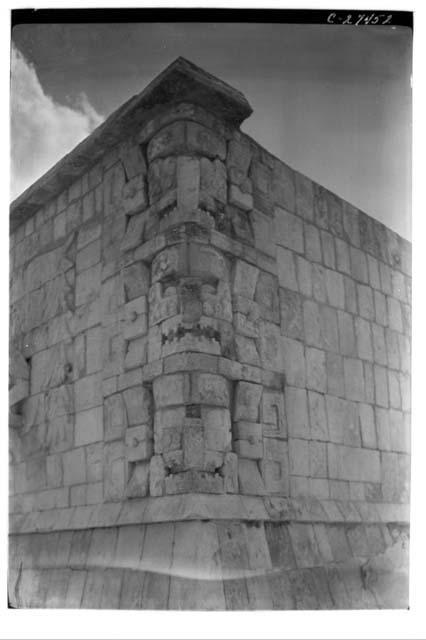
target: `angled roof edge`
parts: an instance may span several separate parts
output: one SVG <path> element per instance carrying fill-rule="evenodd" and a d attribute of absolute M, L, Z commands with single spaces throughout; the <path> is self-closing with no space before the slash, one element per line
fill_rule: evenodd
<path fill-rule="evenodd" d="M 115 111 L 87 137 L 12 202 L 10 208 L 10 226 L 12 231 L 27 218 L 55 197 L 92 166 L 128 133 L 131 127 L 140 126 L 150 118 L 157 107 L 180 102 L 190 102 L 203 107 L 228 123 L 237 127 L 253 112 L 244 94 L 180 56 L 157 76 L 138 94 L 132 97 Z"/>

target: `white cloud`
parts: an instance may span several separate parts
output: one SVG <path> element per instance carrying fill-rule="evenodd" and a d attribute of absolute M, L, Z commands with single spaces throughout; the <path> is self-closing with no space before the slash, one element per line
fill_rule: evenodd
<path fill-rule="evenodd" d="M 76 97 L 76 108 L 59 104 L 43 90 L 34 67 L 25 58 L 16 47 L 12 47 L 11 68 L 11 198 L 15 198 L 91 132 L 103 119 L 90 104 L 86 95 L 82 94 Z"/>

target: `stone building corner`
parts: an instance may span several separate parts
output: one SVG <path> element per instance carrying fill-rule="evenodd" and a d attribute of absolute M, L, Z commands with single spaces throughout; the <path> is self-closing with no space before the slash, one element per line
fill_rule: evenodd
<path fill-rule="evenodd" d="M 408 606 L 408 529 L 410 422 L 411 245 L 386 227 L 274 157 L 239 129 L 252 110 L 244 95 L 180 57 L 11 204 L 10 444 L 11 466 L 9 595 L 13 607 L 209 609 L 391 608 Z"/>

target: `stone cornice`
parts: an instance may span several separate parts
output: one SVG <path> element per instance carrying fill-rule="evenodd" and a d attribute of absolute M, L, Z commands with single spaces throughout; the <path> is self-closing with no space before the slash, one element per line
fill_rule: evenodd
<path fill-rule="evenodd" d="M 113 113 L 85 139 L 12 202 L 10 209 L 10 225 L 12 230 L 65 189 L 99 160 L 111 148 L 144 124 L 158 112 L 181 102 L 191 103 L 206 109 L 227 124 L 237 127 L 252 113 L 252 109 L 243 94 L 219 79 L 209 74 L 183 58 L 179 57 L 152 81 L 142 92 L 131 98 Z"/>
<path fill-rule="evenodd" d="M 138 524 L 200 520 L 222 520 L 261 521 L 340 523 L 352 524 L 359 523 L 392 523 L 409 524 L 409 508 L 406 504 L 374 503 L 355 501 L 321 500 L 314 498 L 299 498 L 263 497 L 234 495 L 184 494 L 179 496 L 150 497 L 122 502 L 111 502 L 98 505 L 82 506 L 21 514 L 15 514 L 10 517 L 10 533 L 25 533 L 83 529 Z"/>

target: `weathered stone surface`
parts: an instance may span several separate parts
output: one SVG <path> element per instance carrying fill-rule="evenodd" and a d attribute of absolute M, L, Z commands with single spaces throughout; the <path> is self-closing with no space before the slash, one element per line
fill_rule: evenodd
<path fill-rule="evenodd" d="M 402 602 L 405 582 L 399 561 L 402 525 L 406 521 L 409 496 L 411 283 L 409 243 L 336 196 L 283 164 L 233 126 L 248 112 L 237 92 L 182 60 L 73 151 L 12 206 L 11 275 L 11 368 L 10 385 L 11 531 L 19 533 L 12 545 L 9 596 L 13 605 L 115 608 L 369 608 Z"/>
<path fill-rule="evenodd" d="M 101 327 L 94 327 L 93 329 L 89 329 L 86 335 L 86 371 L 88 374 L 99 372 L 102 368 L 102 331 Z"/>
<path fill-rule="evenodd" d="M 325 231 L 321 231 L 321 240 L 322 250 L 324 265 L 332 269 L 336 269 L 336 261 L 335 248 L 334 237 L 329 233 Z"/>
<path fill-rule="evenodd" d="M 129 474 L 129 478 L 126 489 L 126 495 L 130 498 L 143 497 L 149 494 L 149 463 L 145 462 L 138 462 L 133 465 Z"/>
<path fill-rule="evenodd" d="M 312 297 L 312 268 L 310 262 L 306 260 L 300 256 L 297 256 L 296 261 L 297 278 L 298 282 L 299 289 L 302 294 L 307 297 Z"/>
<path fill-rule="evenodd" d="M 45 415 L 48 420 L 55 420 L 56 417 L 65 416 L 74 412 L 74 406 L 78 406 L 74 402 L 72 390 L 72 386 L 68 384 L 69 385 L 63 385 L 52 389 L 44 395 L 45 402 Z M 42 410 L 39 403 L 38 410 L 38 415 L 41 415 L 40 411 Z M 38 419 L 36 414 L 35 419 Z"/>
<path fill-rule="evenodd" d="M 260 319 L 261 311 L 259 306 L 257 303 L 239 296 L 234 299 L 234 326 L 237 332 L 251 338 L 258 338 L 260 330 Z"/>
<path fill-rule="evenodd" d="M 232 167 L 238 169 L 242 178 L 247 175 L 251 160 L 252 155 L 250 146 L 244 138 L 230 140 L 228 147 L 227 159 L 226 160 L 228 168 Z"/>
<path fill-rule="evenodd" d="M 105 460 L 104 495 L 104 499 L 113 501 L 121 499 L 124 495 L 126 487 L 125 461 L 124 456 L 124 444 L 121 442 L 114 442 L 105 445 L 104 452 Z"/>
<path fill-rule="evenodd" d="M 86 446 L 86 450 L 87 472 L 87 480 L 90 482 L 95 482 L 99 481 L 103 479 L 103 443 L 97 443 Z"/>
<path fill-rule="evenodd" d="M 372 363 L 364 362 L 364 368 L 365 390 L 365 400 L 370 403 L 375 403 L 375 386 L 373 372 L 373 368 Z"/>
<path fill-rule="evenodd" d="M 282 339 L 279 327 L 271 322 L 260 322 L 260 336 L 258 342 L 258 347 L 263 367 L 276 372 L 283 372 L 284 368 L 283 358 Z"/>
<path fill-rule="evenodd" d="M 328 428 L 331 442 L 346 444 L 350 446 L 361 446 L 361 441 L 358 417 L 357 404 L 342 399 L 327 395 L 326 400 L 328 423 Z"/>
<path fill-rule="evenodd" d="M 296 291 L 298 291 L 298 287 L 294 257 L 292 252 L 279 246 L 277 248 L 277 258 L 278 278 L 280 287 L 282 287 Z"/>
<path fill-rule="evenodd" d="M 165 468 L 164 463 L 162 457 L 158 455 L 154 455 L 150 460 L 149 479 L 149 492 L 151 496 L 160 496 L 164 494 L 165 489 L 164 485 L 165 475 Z"/>
<path fill-rule="evenodd" d="M 98 264 L 83 271 L 77 275 L 76 282 L 76 305 L 79 306 L 87 303 L 91 300 L 95 299 L 99 294 L 101 282 L 101 266 Z"/>
<path fill-rule="evenodd" d="M 62 459 L 63 461 L 64 485 L 78 484 L 86 481 L 86 468 L 85 451 L 82 447 L 65 453 L 64 454 Z"/>
<path fill-rule="evenodd" d="M 200 403 L 217 406 L 228 407 L 229 405 L 229 388 L 226 380 L 223 376 L 207 373 L 200 373 L 191 375 L 191 402 Z"/>
<path fill-rule="evenodd" d="M 265 389 L 263 392 L 260 418 L 263 425 L 263 436 L 287 437 L 287 426 L 284 403 L 284 398 L 282 393 L 277 391 L 269 391 Z"/>
<path fill-rule="evenodd" d="M 102 395 L 101 378 L 99 374 L 92 374 L 92 375 L 81 378 L 74 383 L 74 398 L 75 410 L 77 413 L 84 410 L 89 409 L 92 407 L 100 406 L 102 402 Z"/>
<path fill-rule="evenodd" d="M 345 394 L 345 380 L 343 372 L 343 358 L 336 353 L 332 353 L 331 351 L 326 351 L 325 356 L 325 364 L 327 379 L 327 391 L 333 395 L 343 397 Z"/>
<path fill-rule="evenodd" d="M 380 406 L 387 407 L 389 403 L 388 382 L 388 378 L 386 374 L 386 369 L 378 365 L 375 365 L 374 368 L 375 393 L 376 400 L 376 404 Z"/>
<path fill-rule="evenodd" d="M 150 205 L 156 202 L 164 195 L 177 187 L 177 173 L 176 169 L 177 165 L 175 158 L 170 157 L 163 160 L 159 159 L 153 161 L 149 166 L 148 174 L 149 194 Z"/>
<path fill-rule="evenodd" d="M 326 270 L 320 265 L 312 265 L 312 284 L 313 296 L 316 301 L 322 303 L 327 303 L 328 301 L 326 282 Z"/>
<path fill-rule="evenodd" d="M 335 352 L 339 351 L 338 327 L 336 310 L 326 306 L 321 306 L 319 310 L 320 320 L 321 342 L 324 349 Z"/>
<path fill-rule="evenodd" d="M 319 230 L 314 226 L 310 224 L 305 223 L 304 227 L 305 245 L 305 255 L 307 259 L 311 262 L 322 262 L 322 257 L 321 246 Z"/>
<path fill-rule="evenodd" d="M 259 274 L 259 269 L 245 262 L 238 260 L 235 266 L 233 282 L 233 293 L 236 295 L 242 296 L 249 299 L 254 299 L 257 281 Z"/>
<path fill-rule="evenodd" d="M 275 207 L 274 211 L 276 235 L 275 240 L 278 244 L 300 253 L 303 253 L 304 249 L 303 232 L 303 223 L 298 217 L 279 207 Z"/>
<path fill-rule="evenodd" d="M 309 438 L 309 431 L 310 433 L 307 405 L 307 395 L 305 390 L 292 387 L 286 387 L 285 392 L 285 402 L 289 435 L 296 437 L 304 437 Z"/>
<path fill-rule="evenodd" d="M 127 224 L 124 236 L 121 242 L 121 249 L 124 251 L 128 251 L 136 248 L 142 244 L 147 224 L 147 219 L 146 214 L 138 213 L 130 217 Z"/>
<path fill-rule="evenodd" d="M 374 301 L 372 288 L 362 285 L 358 285 L 357 289 L 358 295 L 358 299 L 359 311 L 360 315 L 368 320 L 374 321 L 375 317 Z"/>
<path fill-rule="evenodd" d="M 263 437 L 263 426 L 259 423 L 238 421 L 234 423 L 234 435 L 235 439 L 234 444 L 236 452 L 240 457 L 250 459 L 259 460 L 264 456 Z"/>
<path fill-rule="evenodd" d="M 246 363 L 257 366 L 260 366 L 260 361 L 259 354 L 257 350 L 255 340 L 251 338 L 246 338 L 246 337 L 237 335 L 235 338 L 236 352 L 238 360 L 243 363 Z"/>
<path fill-rule="evenodd" d="M 185 156 L 179 156 L 177 159 L 177 205 L 179 210 L 185 212 L 189 213 L 197 209 L 200 198 L 200 165 L 197 159 Z"/>
<path fill-rule="evenodd" d="M 328 444 L 328 468 L 330 478 L 334 478 L 353 481 L 363 481 L 380 482 L 380 455 L 378 451 L 349 447 L 342 445 Z"/>
<path fill-rule="evenodd" d="M 249 245 L 253 245 L 254 241 L 253 218 L 253 212 L 244 211 L 234 206 L 226 206 L 226 213 L 230 216 L 231 232 L 237 239 Z M 228 224 L 224 220 L 223 224 L 220 217 L 216 227 L 220 230 L 222 226 L 225 234 Z M 275 246 L 270 244 L 266 253 L 274 255 L 275 251 Z M 259 227 L 258 223 L 258 232 L 263 234 L 263 229 Z"/>
<path fill-rule="evenodd" d="M 147 151 L 148 161 L 151 162 L 158 157 L 165 157 L 177 154 L 185 150 L 185 122 L 176 122 L 164 128 L 151 139 Z"/>
<path fill-rule="evenodd" d="M 288 453 L 288 448 L 287 443 L 280 440 L 275 440 L 271 438 L 267 438 L 264 442 L 264 458 L 260 463 L 260 467 L 265 486 L 268 492 L 272 494 L 289 495 L 290 491 L 290 483 Z"/>
<path fill-rule="evenodd" d="M 356 280 L 363 283 L 369 283 L 367 258 L 363 251 L 352 246 L 350 250 L 351 260 L 351 268 L 352 277 Z"/>
<path fill-rule="evenodd" d="M 388 321 L 387 304 L 386 297 L 381 292 L 374 290 L 374 302 L 375 310 L 376 314 L 375 319 L 377 323 L 383 326 L 388 326 Z"/>
<path fill-rule="evenodd" d="M 141 424 L 147 424 L 152 420 L 153 414 L 153 409 L 152 394 L 146 387 L 140 386 L 135 386 L 128 389 L 123 392 L 123 397 L 126 414 L 126 423 L 130 426 Z"/>
<path fill-rule="evenodd" d="M 298 215 L 301 216 L 307 220 L 313 220 L 314 213 L 313 212 L 313 184 L 311 180 L 299 173 L 295 172 L 296 202 L 296 210 Z"/>
<path fill-rule="evenodd" d="M 218 578 L 219 556 L 219 545 L 216 531 L 212 523 L 195 523 L 180 523 L 176 525 L 174 539 L 174 551 L 171 572 L 173 576 L 187 576 L 188 562 L 198 579 L 190 578 L 172 577 L 170 585 L 169 606 L 173 609 L 196 609 L 203 608 L 208 610 L 225 608 L 225 599 L 222 582 Z M 192 540 L 198 540 L 195 546 Z"/>
<path fill-rule="evenodd" d="M 325 352 L 314 348 L 306 348 L 306 374 L 307 388 L 322 392 L 326 392 L 327 386 L 326 365 Z"/>
<path fill-rule="evenodd" d="M 345 307 L 346 311 L 353 313 L 358 313 L 358 309 L 357 296 L 356 286 L 354 280 L 350 278 L 345 276 L 344 278 L 345 298 Z"/>
<path fill-rule="evenodd" d="M 76 445 L 83 445 L 102 440 L 104 431 L 103 428 L 103 410 L 101 406 L 100 406 L 82 411 L 76 414 L 75 433 L 75 441 Z"/>
<path fill-rule="evenodd" d="M 59 416 L 47 424 L 47 434 L 44 428 L 41 432 L 41 437 L 43 445 L 46 444 L 49 451 L 54 452 L 69 450 L 74 445 L 74 433 L 75 429 L 74 424 L 74 415 L 68 415 Z M 36 449 L 33 442 L 32 446 Z"/>
<path fill-rule="evenodd" d="M 123 281 L 125 296 L 127 302 L 144 295 L 148 294 L 149 282 L 149 268 L 142 262 L 136 262 L 123 269 Z"/>
<path fill-rule="evenodd" d="M 224 487 L 223 478 L 217 473 L 213 474 L 205 471 L 191 469 L 186 471 L 176 473 L 166 476 L 165 483 L 166 493 L 172 495 L 190 493 L 197 493 L 220 494 L 224 493 Z"/>
<path fill-rule="evenodd" d="M 209 407 L 201 407 L 201 415 L 204 428 L 204 437 L 206 448 L 215 451 L 224 451 L 229 448 L 231 436 L 231 421 L 229 409 L 225 408 Z"/>
<path fill-rule="evenodd" d="M 228 493 L 238 493 L 239 488 L 238 481 L 238 463 L 239 465 L 238 457 L 235 453 L 229 452 L 224 455 L 224 463 L 222 469 L 224 480 L 224 491 Z"/>
<path fill-rule="evenodd" d="M 309 456 L 310 472 L 310 476 L 314 478 L 327 478 L 327 459 L 326 444 L 321 442 L 317 442 L 311 441 L 309 444 Z"/>
<path fill-rule="evenodd" d="M 320 308 L 318 304 L 311 300 L 306 300 L 303 307 L 304 319 L 304 328 L 305 340 L 307 344 L 321 348 L 323 345 L 321 334 L 321 329 Z"/>
<path fill-rule="evenodd" d="M 392 409 L 389 412 L 389 424 L 390 430 L 391 450 L 406 453 L 410 452 L 410 431 L 404 421 L 404 418 L 402 412 Z"/>
<path fill-rule="evenodd" d="M 126 430 L 125 436 L 126 448 L 126 457 L 129 462 L 134 462 L 138 461 L 149 460 L 152 454 L 152 447 L 151 428 L 147 425 L 139 425 L 141 426 L 131 427 Z"/>
<path fill-rule="evenodd" d="M 189 376 L 181 374 L 176 374 L 162 377 L 160 377 L 154 380 L 153 387 L 154 400 L 156 407 L 159 407 L 171 405 L 184 404 L 189 398 Z"/>
<path fill-rule="evenodd" d="M 72 356 L 71 345 L 66 343 L 60 343 L 48 349 L 40 352 L 34 355 L 31 361 L 31 391 L 33 395 L 41 391 L 67 382 L 68 370 L 67 364 L 72 362 Z"/>
<path fill-rule="evenodd" d="M 361 360 L 350 358 L 344 358 L 344 373 L 346 397 L 351 400 L 363 401 L 365 396 L 363 369 Z"/>
<path fill-rule="evenodd" d="M 262 317 L 266 320 L 271 320 L 275 322 L 279 322 L 279 305 L 278 282 L 276 277 L 264 271 L 260 271 L 257 281 L 256 289 L 254 298 L 256 303 L 259 304 Z"/>
<path fill-rule="evenodd" d="M 387 357 L 385 339 L 384 329 L 379 325 L 372 323 L 371 327 L 372 331 L 373 353 L 374 357 L 374 361 L 386 367 L 387 363 Z"/>
<path fill-rule="evenodd" d="M 148 609 L 160 609 L 167 608 L 168 601 L 170 577 L 169 576 L 172 560 L 173 543 L 175 528 L 174 524 L 164 523 L 156 524 L 147 525 L 141 560 L 141 566 L 148 570 L 145 576 L 142 598 L 142 607 Z"/>
<path fill-rule="evenodd" d="M 230 204 L 243 210 L 244 211 L 251 211 L 254 205 L 253 202 L 253 197 L 250 193 L 246 193 L 241 190 L 238 186 L 231 184 L 229 187 L 228 195 L 228 199 Z"/>
<path fill-rule="evenodd" d="M 294 212 L 296 204 L 295 201 L 296 197 L 295 192 L 295 173 L 288 166 L 281 162 L 275 162 L 274 165 L 272 177 L 272 193 L 273 201 L 278 205 L 291 212 Z"/>
<path fill-rule="evenodd" d="M 201 155 L 213 158 L 217 157 L 222 160 L 224 160 L 226 155 L 226 144 L 224 140 L 212 130 L 205 127 L 197 123 L 192 122 L 188 122 L 186 126 L 186 131 L 188 150 L 192 152 L 198 153 Z"/>
<path fill-rule="evenodd" d="M 80 251 L 77 253 L 76 262 L 76 271 L 79 272 L 89 268 L 95 265 L 100 261 L 101 257 L 101 244 L 99 239 L 86 246 Z"/>
<path fill-rule="evenodd" d="M 298 341 L 283 337 L 281 342 L 281 346 L 283 355 L 283 368 L 288 384 L 298 387 L 305 387 L 306 377 L 305 351 L 302 343 Z"/>
<path fill-rule="evenodd" d="M 324 229 L 328 229 L 328 210 L 327 193 L 325 189 L 319 185 L 315 184 L 314 187 L 314 219 L 317 226 Z"/>
<path fill-rule="evenodd" d="M 209 209 L 211 208 L 215 209 L 215 205 L 210 200 L 211 197 L 216 201 L 225 204 L 226 202 L 226 170 L 225 166 L 220 160 L 216 159 L 212 161 L 206 158 L 201 158 L 200 163 L 200 177 L 201 203 L 206 205 Z"/>
<path fill-rule="evenodd" d="M 297 565 L 300 567 L 308 567 L 320 564 L 320 555 L 314 532 L 312 525 L 306 524 L 293 524 L 289 526 L 289 532 Z"/>
<path fill-rule="evenodd" d="M 258 466 L 255 460 L 252 460 L 241 458 L 238 465 L 238 475 L 240 492 L 249 495 L 263 495 L 267 492 L 264 483 L 260 474 Z"/>
<path fill-rule="evenodd" d="M 148 197 L 146 191 L 146 185 L 145 176 L 141 174 L 135 176 L 123 185 L 123 205 L 124 213 L 129 214 L 133 214 L 137 212 L 142 211 L 148 206 Z"/>
<path fill-rule="evenodd" d="M 311 438 L 318 440 L 325 441 L 329 440 L 328 423 L 326 414 L 324 396 L 316 392 L 308 392 L 309 415 L 310 419 L 310 428 Z"/>
<path fill-rule="evenodd" d="M 357 347 L 357 353 L 359 358 L 366 360 L 373 361 L 373 353 L 371 333 L 371 327 L 369 322 L 362 318 L 356 317 L 355 320 L 355 328 Z"/>
<path fill-rule="evenodd" d="M 350 247 L 347 243 L 340 239 L 336 238 L 335 242 L 336 252 L 336 266 L 337 270 L 343 273 L 350 275 L 351 273 L 350 250 Z"/>
<path fill-rule="evenodd" d="M 123 165 L 127 180 L 130 180 L 137 175 L 146 173 L 146 162 L 140 146 L 131 142 L 129 139 L 120 145 L 119 155 Z"/>
<path fill-rule="evenodd" d="M 269 214 L 272 212 L 271 183 L 272 176 L 270 167 L 266 164 L 253 158 L 250 167 L 249 176 L 251 180 L 253 195 L 253 199 L 255 208 Z"/>
<path fill-rule="evenodd" d="M 303 300 L 301 296 L 296 292 L 288 289 L 280 288 L 279 292 L 281 319 L 281 332 L 290 338 L 297 339 L 303 339 L 303 313 L 302 308 Z"/>
<path fill-rule="evenodd" d="M 343 279 L 342 275 L 330 269 L 325 270 L 326 286 L 328 302 L 331 306 L 333 306 L 344 310 L 345 304 L 345 297 Z"/>
<path fill-rule="evenodd" d="M 234 420 L 245 420 L 257 422 L 259 414 L 259 410 L 262 393 L 262 387 L 259 385 L 246 382 L 239 382 L 236 387 L 234 403 Z"/>

